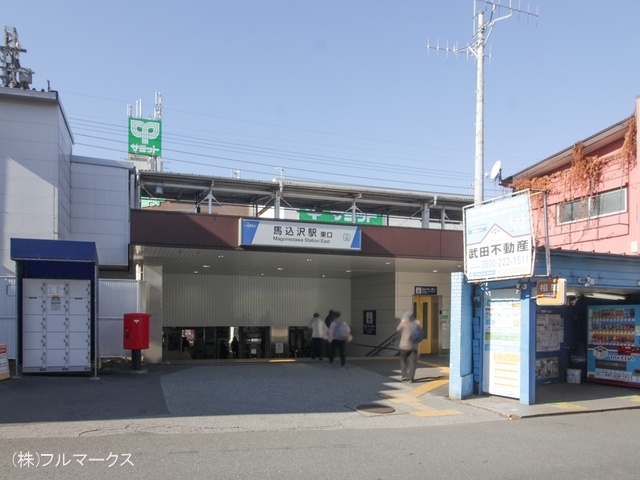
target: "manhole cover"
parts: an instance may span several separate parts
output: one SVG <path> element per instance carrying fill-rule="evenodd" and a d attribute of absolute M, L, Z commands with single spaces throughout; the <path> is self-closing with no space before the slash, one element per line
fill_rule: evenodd
<path fill-rule="evenodd" d="M 374 414 L 389 414 L 395 412 L 394 408 L 387 406 L 375 404 L 368 404 L 364 405 L 356 406 L 356 410 L 362 412 Z"/>

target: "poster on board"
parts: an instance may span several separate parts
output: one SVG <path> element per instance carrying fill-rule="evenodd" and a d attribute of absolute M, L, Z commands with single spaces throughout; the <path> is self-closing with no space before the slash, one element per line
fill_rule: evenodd
<path fill-rule="evenodd" d="M 0 344 L 0 380 L 4 380 L 10 378 L 8 359 L 7 352 L 7 348 L 6 344 Z"/>

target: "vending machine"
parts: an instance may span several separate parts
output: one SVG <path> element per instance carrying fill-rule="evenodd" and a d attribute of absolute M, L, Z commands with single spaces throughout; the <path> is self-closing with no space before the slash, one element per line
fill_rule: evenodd
<path fill-rule="evenodd" d="M 588 340 L 587 363 L 587 380 L 593 382 L 617 384 L 636 387 L 640 387 L 640 305 L 614 305 L 610 306 L 588 306 Z"/>

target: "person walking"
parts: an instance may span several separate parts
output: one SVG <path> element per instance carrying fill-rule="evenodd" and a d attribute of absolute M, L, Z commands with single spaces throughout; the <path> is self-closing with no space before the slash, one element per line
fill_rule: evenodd
<path fill-rule="evenodd" d="M 418 333 L 423 334 L 420 326 L 413 312 L 409 311 L 404 313 L 396 331 L 400 333 L 399 348 L 400 352 L 401 380 L 413 383 L 416 369 L 418 351 L 418 347 L 420 342 L 415 336 L 416 328 L 420 329 Z"/>
<path fill-rule="evenodd" d="M 319 313 L 314 313 L 313 317 L 310 323 L 310 328 L 312 329 L 311 348 L 311 358 L 315 360 L 316 356 L 319 360 L 323 360 L 323 352 L 328 330 L 324 321 L 320 317 Z"/>
<path fill-rule="evenodd" d="M 326 326 L 327 332 L 331 326 L 331 323 L 334 321 L 335 317 L 335 310 L 331 309 L 330 308 L 328 315 L 326 316 L 324 321 Z M 324 350 L 327 356 L 329 355 L 330 350 L 331 346 L 327 339 L 325 339 L 324 346 Z"/>
<path fill-rule="evenodd" d="M 346 345 L 351 337 L 350 333 L 351 331 L 349 326 L 342 320 L 340 311 L 333 311 L 335 317 L 329 329 L 328 336 L 328 341 L 330 346 L 329 351 L 329 361 L 328 366 L 333 366 L 333 361 L 335 357 L 336 349 L 340 349 L 340 356 L 341 366 L 344 368 L 346 361 Z"/>
<path fill-rule="evenodd" d="M 231 347 L 232 355 L 234 359 L 238 359 L 239 357 L 239 343 L 237 338 L 234 334 L 234 336 L 231 343 Z"/>
<path fill-rule="evenodd" d="M 325 318 L 325 324 L 328 330 L 330 328 L 331 324 L 335 318 L 335 314 L 336 312 L 332 309 L 330 309 L 328 314 Z"/>

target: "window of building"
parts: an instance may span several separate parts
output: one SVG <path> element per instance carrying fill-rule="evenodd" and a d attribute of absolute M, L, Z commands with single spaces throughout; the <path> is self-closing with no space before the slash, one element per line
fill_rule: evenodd
<path fill-rule="evenodd" d="M 557 223 L 558 225 L 620 213 L 626 212 L 627 208 L 627 189 L 623 188 L 612 191 L 601 193 L 593 196 L 567 202 L 557 205 Z"/>

